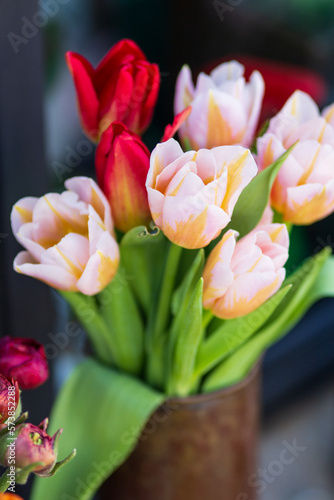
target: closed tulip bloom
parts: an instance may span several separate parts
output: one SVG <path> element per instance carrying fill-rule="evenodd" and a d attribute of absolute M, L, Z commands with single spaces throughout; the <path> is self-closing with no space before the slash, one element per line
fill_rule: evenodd
<path fill-rule="evenodd" d="M 15 204 L 12 211 L 11 218 L 13 232 L 16 238 L 27 250 L 19 253 L 14 261 L 14 268 L 17 272 L 37 278 L 57 289 L 71 291 L 79 291 L 87 295 L 92 295 L 98 293 L 109 283 L 116 273 L 119 261 L 119 249 L 113 233 L 113 223 L 109 204 L 105 196 L 97 185 L 92 179 L 84 177 L 74 177 L 64 182 L 67 190 L 61 194 L 55 193 L 50 193 L 40 198 L 28 197 L 22 199 Z"/>
<path fill-rule="evenodd" d="M 191 249 L 204 247 L 212 241 L 229 222 L 235 205 L 241 192 L 257 173 L 257 168 L 254 160 L 249 151 L 240 146 L 221 146 L 211 150 L 203 149 L 196 151 L 183 152 L 178 142 L 170 138 L 168 141 L 157 145 L 151 155 L 149 171 L 146 182 L 149 204 L 154 222 L 172 242 L 183 247 Z"/>
<path fill-rule="evenodd" d="M 43 346 L 35 340 L 27 338 L 19 338 L 6 336 L 0 339 L 0 372 L 6 376 L 17 381 L 21 389 L 32 389 L 37 387 L 44 383 L 47 379 L 49 374 L 48 365 Z"/>
<path fill-rule="evenodd" d="M 243 316 L 254 310 L 262 304 L 279 289 L 285 277 L 285 271 L 283 267 L 288 257 L 289 236 L 285 224 L 270 224 L 258 227 L 237 242 L 238 232 L 231 230 L 227 231 L 223 237 L 210 254 L 203 272 L 204 283 L 203 304 L 206 309 L 210 309 L 215 316 L 224 319 L 229 319 Z"/>
<path fill-rule="evenodd" d="M 236 61 L 232 61 L 218 65 L 209 75 L 200 73 L 194 87 L 190 68 L 186 65 L 181 69 L 177 79 L 174 104 L 174 113 L 178 113 L 188 106 L 193 106 L 190 116 L 181 127 L 179 133 L 182 141 L 187 141 L 193 149 L 206 148 L 212 148 L 217 146 L 239 144 L 248 147 L 252 144 L 257 126 L 264 92 L 264 82 L 260 73 L 256 71 L 253 72 L 247 84 L 244 77 L 244 67 Z"/>
<path fill-rule="evenodd" d="M 289 148 L 294 143 L 298 142 L 282 166 L 274 183 L 271 194 L 271 204 L 283 217 L 285 221 L 301 225 L 310 224 L 327 216 L 334 210 L 334 128 L 333 119 L 334 111 L 333 106 L 326 108 L 321 116 L 314 101 L 305 93 L 296 91 L 289 99 L 282 109 L 270 122 L 267 132 L 257 140 L 257 162 L 260 170 L 266 168 Z"/>
<path fill-rule="evenodd" d="M 131 40 L 124 39 L 115 44 L 98 65 L 96 69 L 82 56 L 73 52 L 67 52 L 66 57 L 67 63 L 75 84 L 78 106 L 83 129 L 92 140 L 97 141 L 104 130 L 114 121 L 122 121 L 133 132 L 140 134 L 146 130 L 151 121 L 159 90 L 160 82 L 160 73 L 157 65 L 148 62 L 145 55 L 137 45 Z"/>
<path fill-rule="evenodd" d="M 129 131 L 126 126 L 119 122 L 113 122 L 102 135 L 101 139 L 96 151 L 95 165 L 98 182 L 110 204 L 115 227 L 124 233 L 134 227 L 148 223 L 151 219 L 145 183 L 149 166 L 150 153 L 138 135 Z"/>

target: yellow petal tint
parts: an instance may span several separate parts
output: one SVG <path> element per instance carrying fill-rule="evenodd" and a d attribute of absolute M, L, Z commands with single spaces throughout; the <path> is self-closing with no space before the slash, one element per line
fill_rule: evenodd
<path fill-rule="evenodd" d="M 311 174 L 313 170 L 318 156 L 321 148 L 320 144 L 310 164 L 303 174 L 300 178 L 297 185 L 299 186 L 304 184 L 307 183 L 308 178 Z"/>
<path fill-rule="evenodd" d="M 118 265 L 118 259 L 113 260 L 109 257 L 106 257 L 102 252 L 98 250 L 97 253 L 100 259 L 100 264 L 98 268 L 98 280 L 102 289 L 109 284 L 109 283 L 114 276 Z"/>
<path fill-rule="evenodd" d="M 324 186 L 321 191 L 315 195 L 312 199 L 306 201 L 302 205 L 292 200 L 291 201 L 292 207 L 287 205 L 285 212 L 284 219 L 285 221 L 303 225 L 312 223 L 323 218 L 328 215 L 328 213 L 331 208 L 326 191 L 326 186 Z"/>
<path fill-rule="evenodd" d="M 15 209 L 19 214 L 21 218 L 22 222 L 22 224 L 27 223 L 32 221 L 32 211 L 17 204 L 14 207 Z"/>
<path fill-rule="evenodd" d="M 278 276 L 273 282 L 259 290 L 253 298 L 251 299 L 245 295 L 237 297 L 237 292 L 235 289 L 234 293 L 233 298 L 230 304 L 226 305 L 223 297 L 222 301 L 217 301 L 212 309 L 213 313 L 222 318 L 227 319 L 231 319 L 243 316 L 251 312 L 257 308 L 265 302 L 275 291 L 279 283 L 280 277 Z"/>
<path fill-rule="evenodd" d="M 242 184 L 243 180 L 244 169 L 244 165 L 247 160 L 249 156 L 249 151 L 245 149 L 245 152 L 234 161 L 228 164 L 227 175 L 227 187 L 225 196 L 221 207 L 225 212 L 229 214 L 229 204 L 232 197 Z"/>
<path fill-rule="evenodd" d="M 208 120 L 207 139 L 206 148 L 210 149 L 218 145 L 232 144 L 232 131 L 230 126 L 227 121 L 223 119 L 221 111 L 215 100 L 213 95 L 211 91 L 209 95 L 208 113 L 207 122 Z"/>
<path fill-rule="evenodd" d="M 176 244 L 188 249 L 202 248 L 208 244 L 206 231 L 208 206 L 197 216 L 191 214 L 187 220 L 183 221 L 175 221 L 175 228 L 170 226 L 165 220 L 163 224 L 163 231 L 168 238 Z"/>

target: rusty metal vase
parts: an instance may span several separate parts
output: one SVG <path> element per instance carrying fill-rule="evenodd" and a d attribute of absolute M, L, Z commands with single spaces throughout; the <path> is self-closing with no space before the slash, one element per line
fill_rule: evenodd
<path fill-rule="evenodd" d="M 257 365 L 246 379 L 236 385 L 220 391 L 183 398 L 170 399 L 152 415 L 142 434 L 137 447 L 127 460 L 106 482 L 101 491 L 101 500 L 256 500 L 257 496 L 254 487 L 249 486 L 248 479 L 257 469 L 257 457 L 260 404 L 260 369 Z"/>

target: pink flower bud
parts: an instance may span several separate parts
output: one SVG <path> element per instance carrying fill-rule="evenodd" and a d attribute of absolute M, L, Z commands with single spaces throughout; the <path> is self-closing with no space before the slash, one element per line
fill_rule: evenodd
<path fill-rule="evenodd" d="M 12 380 L 10 380 L 2 374 L 0 372 L 0 424 L 2 424 L 10 417 L 15 417 L 16 410 L 18 406 L 20 397 L 19 392 L 18 384 Z"/>
<path fill-rule="evenodd" d="M 6 376 L 17 381 L 21 389 L 32 389 L 37 387 L 45 382 L 49 375 L 48 366 L 43 346 L 39 343 L 32 339 L 24 338 L 12 338 L 7 336 L 0 339 L 0 372 Z"/>

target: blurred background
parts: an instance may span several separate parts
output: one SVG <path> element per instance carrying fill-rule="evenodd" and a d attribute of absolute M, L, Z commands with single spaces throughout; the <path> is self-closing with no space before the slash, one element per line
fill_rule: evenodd
<path fill-rule="evenodd" d="M 159 63 L 162 79 L 160 95 L 153 123 L 143 140 L 152 148 L 160 140 L 165 126 L 173 117 L 173 96 L 176 77 L 182 65 L 188 62 L 195 76 L 201 70 L 208 71 L 220 62 L 236 58 L 245 64 L 248 76 L 255 67 L 261 71 L 267 83 L 262 121 L 276 113 L 296 88 L 308 91 L 321 107 L 334 101 L 334 0 L 170 0 L 166 2 L 145 0 L 1 0 L 0 9 L 0 267 L 0 335 L 31 336 L 44 343 L 52 368 L 52 377 L 44 387 L 24 394 L 24 407 L 29 409 L 32 421 L 37 424 L 49 413 L 55 393 L 81 355 L 85 337 L 79 328 L 71 335 L 65 330 L 70 317 L 64 305 L 48 287 L 34 280 L 14 274 L 11 263 L 19 248 L 10 231 L 9 216 L 12 204 L 25 195 L 40 195 L 48 191 L 62 189 L 64 180 L 73 175 L 94 175 L 94 148 L 81 130 L 77 114 L 73 84 L 64 59 L 65 50 L 78 51 L 96 65 L 111 46 L 122 37 L 134 38 L 151 62 Z M 334 299 L 325 299 L 314 306 L 295 330 L 270 350 L 265 357 L 263 378 L 264 418 L 260 469 L 256 473 L 259 478 L 267 474 L 260 500 L 334 500 Z M 292 236 L 292 254 L 287 269 L 293 271 L 303 259 L 327 245 L 334 247 L 334 216 L 306 228 L 294 228 Z M 286 442 L 294 442 L 306 449 L 279 473 L 274 464 Z M 19 490 L 28 499 L 28 489 Z"/>

